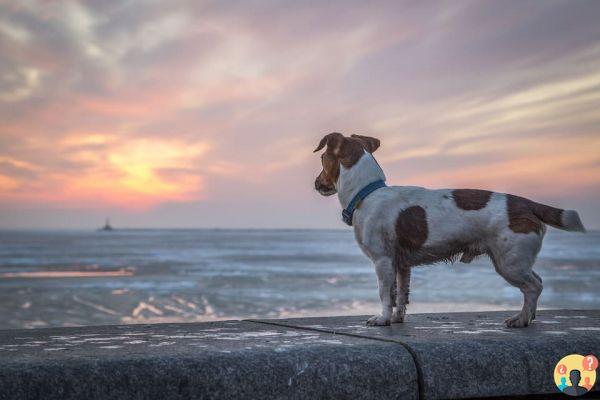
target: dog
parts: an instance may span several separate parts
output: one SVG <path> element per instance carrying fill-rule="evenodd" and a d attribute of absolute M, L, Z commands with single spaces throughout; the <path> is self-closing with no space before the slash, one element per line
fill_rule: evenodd
<path fill-rule="evenodd" d="M 315 188 L 323 197 L 337 194 L 343 210 L 342 216 L 345 222 L 353 227 L 356 241 L 363 252 L 375 265 L 382 313 L 367 319 L 368 326 L 382 326 L 404 322 L 409 296 L 411 268 L 419 265 L 460 260 L 467 264 L 480 255 L 488 255 L 498 274 L 523 293 L 524 303 L 521 311 L 505 321 L 506 327 L 525 328 L 535 319 L 537 302 L 543 288 L 541 277 L 532 269 L 548 225 L 562 230 L 586 232 L 577 211 L 556 208 L 514 195 L 474 189 L 447 189 L 433 190 L 411 186 L 386 186 L 384 173 L 372 154 L 381 146 L 377 138 L 358 135 L 347 137 L 335 131 L 323 137 L 314 152 L 325 150 L 321 156 L 322 170 L 315 180 Z"/>

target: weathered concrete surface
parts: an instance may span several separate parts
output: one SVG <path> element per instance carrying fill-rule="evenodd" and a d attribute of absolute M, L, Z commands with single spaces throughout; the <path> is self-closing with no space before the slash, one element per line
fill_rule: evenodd
<path fill-rule="evenodd" d="M 0 399 L 146 399 L 333 398 L 416 399 L 502 397 L 558 394 L 552 379 L 553 369 L 559 358 L 571 353 L 600 355 L 600 311 L 540 311 L 534 325 L 526 329 L 506 329 L 502 322 L 511 312 L 408 315 L 407 322 L 389 327 L 365 327 L 366 317 L 306 318 L 253 321 L 228 321 L 212 323 L 140 325 L 0 331 Z"/>
<path fill-rule="evenodd" d="M 417 373 L 412 357 L 402 346 L 392 343 L 241 321 L 227 321 L 215 323 L 140 325 L 0 331 L 0 399 L 86 399 L 206 399 L 332 398 L 415 399 L 418 395 Z"/>
<path fill-rule="evenodd" d="M 366 316 L 261 320 L 263 322 L 343 335 L 352 335 L 399 343 L 407 348 L 414 356 L 420 376 L 420 396 L 425 399 L 460 398 L 477 398 L 482 397 L 554 394 L 558 393 L 553 381 L 553 371 L 556 364 L 563 356 L 573 353 L 600 355 L 600 310 L 576 311 L 550 311 L 538 311 L 537 318 L 533 325 L 525 329 L 509 329 L 504 327 L 503 320 L 515 312 L 493 312 L 408 315 L 405 323 L 384 327 L 365 327 Z M 592 391 L 599 391 L 600 384 L 596 383 Z"/>

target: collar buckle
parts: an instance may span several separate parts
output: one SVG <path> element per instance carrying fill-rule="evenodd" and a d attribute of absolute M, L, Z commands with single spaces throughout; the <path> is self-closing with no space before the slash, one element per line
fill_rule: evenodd
<path fill-rule="evenodd" d="M 345 208 L 342 212 L 342 218 L 343 222 L 347 224 L 348 226 L 352 226 L 352 221 L 353 213 L 346 209 Z"/>

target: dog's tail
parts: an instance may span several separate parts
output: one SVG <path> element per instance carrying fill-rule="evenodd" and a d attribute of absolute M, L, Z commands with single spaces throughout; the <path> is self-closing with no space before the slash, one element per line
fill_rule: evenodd
<path fill-rule="evenodd" d="M 543 222 L 554 227 L 562 230 L 580 232 L 586 232 L 586 230 L 582 223 L 578 213 L 574 210 L 565 210 L 538 203 L 531 201 L 530 206 L 533 213 Z"/>

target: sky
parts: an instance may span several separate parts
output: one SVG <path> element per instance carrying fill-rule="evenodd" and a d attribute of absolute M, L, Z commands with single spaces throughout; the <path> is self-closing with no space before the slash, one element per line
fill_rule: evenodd
<path fill-rule="evenodd" d="M 577 209 L 588 229 L 600 227 L 600 1 L 325 1 L 200 1 L 192 0 L 62 1 L 0 0 L 0 228 L 97 228 L 108 216 L 115 227 L 184 228 L 204 227 L 303 228 L 342 228 L 338 198 L 318 196 L 313 183 L 321 168 L 319 155 L 311 153 L 323 135 L 332 131 L 378 137 L 383 144 L 375 154 L 391 184 L 444 188 L 480 188 L 521 195 L 549 205 Z"/>

